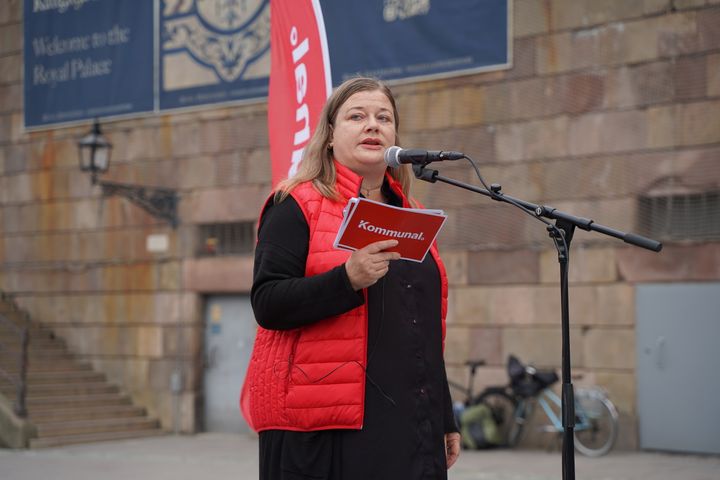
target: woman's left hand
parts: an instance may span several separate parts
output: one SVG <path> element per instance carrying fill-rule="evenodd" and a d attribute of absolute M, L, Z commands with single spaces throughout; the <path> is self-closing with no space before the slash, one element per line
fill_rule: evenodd
<path fill-rule="evenodd" d="M 461 437 L 459 433 L 455 432 L 445 434 L 446 460 L 447 465 L 447 469 L 450 469 L 459 457 L 461 444 Z"/>

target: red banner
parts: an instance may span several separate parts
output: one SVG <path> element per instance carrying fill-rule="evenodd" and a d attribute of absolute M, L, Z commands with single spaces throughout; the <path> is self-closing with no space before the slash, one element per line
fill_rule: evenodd
<path fill-rule="evenodd" d="M 271 70 L 268 99 L 268 123 L 273 186 L 296 173 L 303 151 L 315 128 L 320 112 L 332 90 L 331 77 L 325 29 L 319 0 L 271 0 Z"/>

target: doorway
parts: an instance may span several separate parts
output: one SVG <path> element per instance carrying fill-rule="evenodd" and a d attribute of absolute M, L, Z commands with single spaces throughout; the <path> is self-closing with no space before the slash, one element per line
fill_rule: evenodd
<path fill-rule="evenodd" d="M 251 431 L 239 411 L 239 396 L 244 380 L 251 353 L 256 330 L 256 324 L 248 295 L 244 295 L 207 296 L 204 314 L 205 325 L 204 354 L 204 398 L 203 425 L 205 431 L 217 432 L 241 433 Z"/>
<path fill-rule="evenodd" d="M 654 284 L 638 285 L 636 300 L 637 383 L 640 448 L 647 449 L 700 453 L 720 454 L 720 412 L 717 402 L 720 397 L 720 384 L 717 380 L 720 354 L 717 344 L 720 339 L 720 283 L 685 283 L 681 284 Z"/>

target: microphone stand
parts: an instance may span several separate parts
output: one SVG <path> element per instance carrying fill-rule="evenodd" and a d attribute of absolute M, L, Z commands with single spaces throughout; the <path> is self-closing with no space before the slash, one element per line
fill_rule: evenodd
<path fill-rule="evenodd" d="M 574 216 L 545 205 L 538 205 L 511 197 L 502 193 L 500 184 L 491 184 L 490 191 L 472 185 L 439 175 L 438 171 L 425 168 L 427 164 L 413 164 L 413 171 L 418 179 L 432 183 L 439 181 L 490 197 L 494 200 L 507 203 L 522 209 L 539 219 L 543 217 L 555 221 L 553 225 L 543 220 L 558 252 L 558 259 L 560 266 L 562 352 L 562 393 L 561 398 L 563 434 L 562 467 L 562 480 L 575 480 L 574 449 L 574 428 L 575 424 L 574 403 L 574 393 L 571 381 L 571 373 L 569 327 L 569 294 L 568 283 L 569 261 L 569 247 L 576 227 L 589 231 L 594 231 L 620 239 L 627 243 L 657 252 L 662 249 L 662 244 L 654 240 L 631 233 L 623 232 L 597 224 L 593 220 Z"/>

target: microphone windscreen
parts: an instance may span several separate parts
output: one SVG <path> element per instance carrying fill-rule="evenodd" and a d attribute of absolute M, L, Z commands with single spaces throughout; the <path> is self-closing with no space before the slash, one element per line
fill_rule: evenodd
<path fill-rule="evenodd" d="M 384 156 L 384 160 L 387 165 L 392 168 L 397 168 L 400 166 L 400 162 L 398 158 L 398 154 L 402 149 L 397 146 L 390 146 L 385 152 Z"/>

